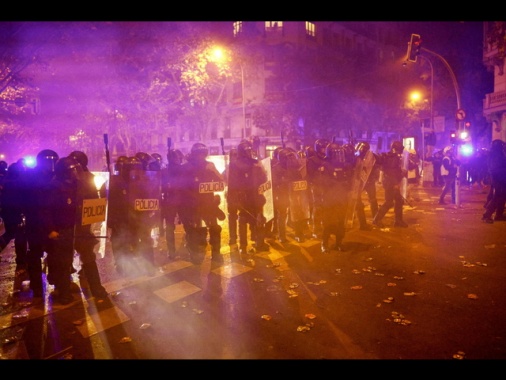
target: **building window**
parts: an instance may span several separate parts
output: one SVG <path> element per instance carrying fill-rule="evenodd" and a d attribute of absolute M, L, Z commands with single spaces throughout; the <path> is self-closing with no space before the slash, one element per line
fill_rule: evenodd
<path fill-rule="evenodd" d="M 316 27 L 315 23 L 307 21 L 305 23 L 306 35 L 314 38 L 316 35 Z"/>
<path fill-rule="evenodd" d="M 232 96 L 233 100 L 242 100 L 242 82 L 235 82 L 234 84 L 233 82 Z"/>
<path fill-rule="evenodd" d="M 224 139 L 228 139 L 231 138 L 231 125 L 230 118 L 228 117 L 226 118 L 225 119 L 225 125 L 224 129 L 223 134 Z"/>
<path fill-rule="evenodd" d="M 237 21 L 233 23 L 233 32 L 234 38 L 242 33 L 243 33 L 243 22 L 241 21 Z"/>
<path fill-rule="evenodd" d="M 265 31 L 268 32 L 275 32 L 282 31 L 283 23 L 282 21 L 266 21 L 265 24 Z"/>

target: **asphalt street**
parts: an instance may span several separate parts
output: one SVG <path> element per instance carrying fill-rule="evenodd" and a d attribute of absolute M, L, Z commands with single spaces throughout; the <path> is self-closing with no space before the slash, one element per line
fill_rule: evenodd
<path fill-rule="evenodd" d="M 120 276 L 114 269 L 110 243 L 105 241 L 104 258 L 99 254 L 98 262 L 104 285 L 110 294 L 110 300 L 99 302 L 76 285 L 75 302 L 64 306 L 52 302 L 50 285 L 42 302 L 34 302 L 27 288 L 26 277 L 16 276 L 12 243 L 0 255 L 0 359 L 309 359 L 424 359 L 449 360 L 506 359 L 506 222 L 484 223 L 480 221 L 487 190 L 461 187 L 461 206 L 437 205 L 440 189 L 427 185 L 409 188 L 410 206 L 404 206 L 404 220 L 409 224 L 407 228 L 394 228 L 392 210 L 384 217 L 385 228 L 361 231 L 357 222 L 346 234 L 343 252 L 321 253 L 318 238 L 296 243 L 289 228 L 289 242 L 284 244 L 269 239 L 270 251 L 240 255 L 235 246 L 228 246 L 228 230 L 223 231 L 223 264 L 213 262 L 208 255 L 200 266 L 190 261 L 185 247 L 183 229 L 177 228 L 179 260 L 168 261 L 165 256 L 165 240 L 160 236 L 156 254 L 158 271 L 154 277 L 148 277 L 133 269 L 129 275 Z M 383 192 L 379 184 L 378 200 L 382 203 Z M 366 214 L 370 223 L 371 215 L 367 207 Z"/>

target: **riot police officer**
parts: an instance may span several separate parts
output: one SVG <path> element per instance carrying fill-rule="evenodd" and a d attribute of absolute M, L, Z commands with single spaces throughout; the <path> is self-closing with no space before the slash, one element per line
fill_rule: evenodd
<path fill-rule="evenodd" d="M 167 257 L 170 261 L 176 259 L 176 248 L 175 235 L 176 223 L 179 223 L 179 216 L 178 207 L 180 204 L 180 190 L 178 187 L 178 181 L 181 175 L 181 168 L 184 162 L 184 154 L 178 149 L 171 149 L 167 154 L 167 158 L 168 164 L 166 168 L 162 169 L 161 174 L 161 190 L 162 194 L 161 205 L 161 214 L 162 222 L 165 227 L 165 235 L 167 247 Z"/>
<path fill-rule="evenodd" d="M 312 199 L 312 210 L 310 219 L 312 224 L 313 232 L 313 237 L 317 237 L 322 233 L 323 227 L 323 199 L 322 199 L 325 188 L 325 166 L 326 148 L 330 143 L 329 139 L 321 138 L 315 141 L 314 146 L 314 154 L 307 158 L 307 173 Z"/>
<path fill-rule="evenodd" d="M 229 227 L 229 245 L 236 245 L 238 236 L 238 224 L 239 202 L 237 198 L 237 193 L 228 191 L 230 165 L 233 161 L 234 165 L 238 156 L 237 147 L 232 147 L 229 153 L 229 164 L 223 173 L 227 186 L 226 198 L 227 202 L 228 223 Z"/>
<path fill-rule="evenodd" d="M 25 226 L 26 218 L 24 214 L 24 208 L 25 202 L 22 185 L 23 177 L 26 171 L 24 165 L 20 162 L 15 162 L 8 165 L 8 170 L 3 183 L 3 187 L 0 195 L 1 213 L 5 226 L 5 232 L 1 239 L 0 253 L 14 238 L 16 270 L 16 274 L 20 274 L 26 272 L 26 259 L 27 245 L 25 231 Z"/>
<path fill-rule="evenodd" d="M 362 191 L 367 194 L 368 199 L 372 216 L 373 219 L 379 208 L 377 199 L 376 184 L 379 178 L 380 169 L 377 158 L 377 155 L 370 151 L 370 144 L 367 142 L 360 142 L 356 145 L 355 149 L 357 156 L 357 165 L 359 162 L 363 163 L 367 155 L 373 155 L 369 157 L 372 162 L 372 167 L 367 169 L 368 176 L 363 185 Z M 362 200 L 361 192 L 357 200 L 356 208 L 357 218 L 358 218 L 361 230 L 370 230 L 371 226 L 367 224 L 365 213 L 365 206 Z"/>
<path fill-rule="evenodd" d="M 79 207 L 79 180 L 82 169 L 79 163 L 73 157 L 62 157 L 56 162 L 54 176 L 49 185 L 46 212 L 43 217 L 45 230 L 49 239 L 46 247 L 47 251 L 47 262 L 54 283 L 56 299 L 62 304 L 68 304 L 74 300 L 71 291 L 71 275 L 74 256 L 76 219 L 80 215 L 78 211 Z"/>
<path fill-rule="evenodd" d="M 26 258 L 27 270 L 30 281 L 30 287 L 34 297 L 43 297 L 42 261 L 48 241 L 47 227 L 44 222 L 44 215 L 48 213 L 46 200 L 49 198 L 49 184 L 54 174 L 55 165 L 59 157 L 55 151 L 50 149 L 44 149 L 39 152 L 36 157 L 36 166 L 32 169 L 27 170 L 22 186 L 23 188 L 23 196 L 25 200 L 26 232 L 26 236 L 28 247 Z M 47 280 L 51 282 L 49 275 Z"/>
<path fill-rule="evenodd" d="M 385 192 L 385 202 L 380 206 L 378 211 L 373 220 L 373 225 L 384 229 L 383 218 L 390 208 L 394 207 L 394 227 L 405 227 L 409 226 L 403 221 L 403 210 L 404 198 L 401 193 L 401 183 L 403 178 L 407 178 L 407 169 L 403 168 L 402 157 L 404 147 L 401 141 L 393 141 L 389 152 L 379 155 L 378 160 L 383 172 L 383 177 L 382 182 Z"/>
<path fill-rule="evenodd" d="M 276 184 L 274 188 L 278 206 L 278 229 L 281 243 L 286 241 L 286 226 L 289 219 L 294 230 L 296 242 L 301 242 L 305 241 L 304 231 L 310 216 L 310 207 L 308 188 L 305 172 L 305 160 L 300 158 L 296 152 L 288 148 L 279 151 L 279 159 L 280 163 L 279 168 L 273 175 L 273 180 Z"/>
<path fill-rule="evenodd" d="M 260 251 L 269 250 L 269 246 L 265 243 L 265 227 L 266 219 L 263 213 L 263 207 L 266 202 L 266 199 L 261 190 L 263 185 L 267 183 L 268 177 L 266 172 L 261 163 L 255 158 L 256 154 L 250 141 L 246 140 L 242 140 L 237 146 L 238 156 L 235 162 L 230 162 L 230 169 L 228 185 L 228 192 L 232 194 L 237 201 L 239 212 L 239 245 L 240 253 L 247 253 L 248 239 L 247 235 L 248 225 L 251 231 L 251 235 L 255 240 L 255 250 Z"/>
<path fill-rule="evenodd" d="M 212 260 L 216 262 L 222 262 L 223 258 L 221 254 L 221 233 L 222 229 L 217 220 L 225 220 L 226 216 L 219 206 L 221 201 L 219 196 L 214 193 L 224 191 L 225 187 L 224 179 L 213 163 L 206 160 L 209 153 L 207 146 L 202 143 L 194 143 L 186 162 L 181 166 L 180 187 L 180 216 L 186 235 L 186 245 L 190 255 L 190 259 L 196 264 L 200 264 L 204 258 L 207 242 L 207 237 L 209 233 L 209 243 L 211 247 Z"/>
<path fill-rule="evenodd" d="M 321 248 L 321 253 L 329 253 L 331 248 L 339 251 L 344 251 L 342 241 L 345 235 L 345 223 L 353 172 L 353 162 L 348 162 L 345 148 L 336 143 L 331 143 L 326 147 L 325 160 L 323 173 L 323 192 L 322 196 L 323 216 L 323 228 Z M 331 247 L 328 246 L 331 235 L 335 236 L 335 245 Z"/>
<path fill-rule="evenodd" d="M 131 162 L 127 156 L 119 156 L 114 166 L 114 174 L 110 179 L 110 184 L 108 204 L 108 216 L 107 220 L 108 226 L 111 230 L 111 235 L 110 239 L 114 258 L 116 271 L 121 274 L 125 273 L 128 269 L 133 258 L 133 235 L 129 221 L 129 174 L 131 166 Z M 136 159 L 139 166 L 140 162 Z"/>
<path fill-rule="evenodd" d="M 129 222 L 133 236 L 134 248 L 138 252 L 138 257 L 141 261 L 141 269 L 146 275 L 151 276 L 155 275 L 155 244 L 152 233 L 155 228 L 159 227 L 161 216 L 160 210 L 161 194 L 161 175 L 159 162 L 150 155 L 143 152 L 138 152 L 134 157 L 141 162 L 142 170 L 137 164 L 131 165 L 128 180 L 130 198 L 129 199 Z"/>
<path fill-rule="evenodd" d="M 79 273 L 81 280 L 86 280 L 89 286 L 89 290 L 93 296 L 99 299 L 107 298 L 108 294 L 102 284 L 96 261 L 96 256 L 94 248 L 98 241 L 95 237 L 91 229 L 91 224 L 82 225 L 80 218 L 77 219 L 75 230 L 76 237 L 75 244 L 75 249 L 79 255 L 82 265 Z M 79 176 L 78 181 L 78 198 L 77 211 L 78 215 L 82 215 L 83 203 L 84 199 L 96 199 L 102 196 L 95 186 L 94 175 L 88 170 L 88 157 L 83 151 L 73 151 L 68 155 L 80 164 L 82 169 L 77 172 Z M 102 187 L 102 194 L 106 194 Z"/>

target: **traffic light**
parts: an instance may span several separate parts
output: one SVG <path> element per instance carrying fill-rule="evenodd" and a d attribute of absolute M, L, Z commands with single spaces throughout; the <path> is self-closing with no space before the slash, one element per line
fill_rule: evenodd
<path fill-rule="evenodd" d="M 417 61 L 417 57 L 420 53 L 421 45 L 422 43 L 421 36 L 417 34 L 413 34 L 412 33 L 410 42 L 408 48 L 407 60 L 411 62 L 415 62 Z"/>
<path fill-rule="evenodd" d="M 450 133 L 450 142 L 453 144 L 457 143 L 457 134 L 455 130 L 452 130 Z"/>

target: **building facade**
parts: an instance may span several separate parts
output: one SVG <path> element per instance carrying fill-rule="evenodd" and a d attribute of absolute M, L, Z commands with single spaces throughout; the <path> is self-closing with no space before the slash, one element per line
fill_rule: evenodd
<path fill-rule="evenodd" d="M 483 108 L 484 115 L 491 124 L 492 131 L 491 132 L 492 140 L 499 139 L 506 142 L 506 79 L 505 68 L 506 46 L 506 22 L 502 21 L 486 21 L 484 27 L 483 60 L 488 69 L 494 73 L 494 89 L 493 93 L 486 94 L 484 101 Z"/>

